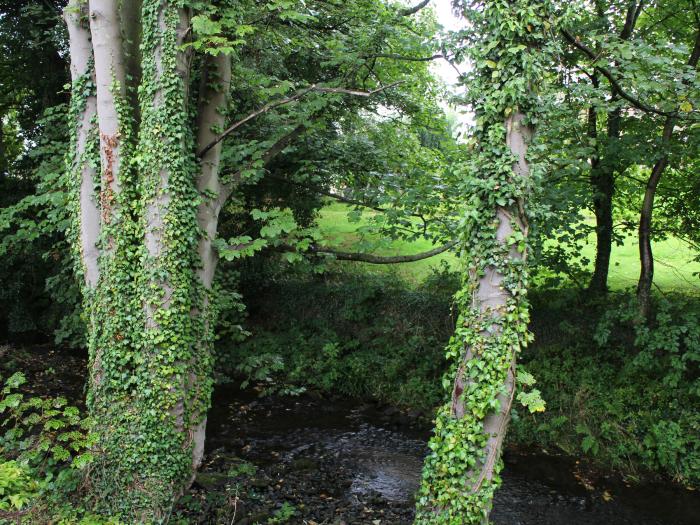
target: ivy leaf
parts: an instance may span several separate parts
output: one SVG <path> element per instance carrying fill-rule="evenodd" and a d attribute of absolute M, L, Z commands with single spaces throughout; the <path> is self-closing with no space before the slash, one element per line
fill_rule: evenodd
<path fill-rule="evenodd" d="M 535 384 L 536 380 L 534 376 L 525 370 L 522 369 L 518 369 L 517 374 L 517 384 L 525 386 L 531 386 Z"/>

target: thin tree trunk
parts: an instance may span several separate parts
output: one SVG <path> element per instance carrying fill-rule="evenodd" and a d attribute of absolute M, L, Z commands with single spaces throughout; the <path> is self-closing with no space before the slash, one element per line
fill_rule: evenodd
<path fill-rule="evenodd" d="M 656 190 L 662 175 L 668 164 L 668 153 L 664 153 L 660 159 L 654 165 L 647 183 L 640 215 L 640 220 L 638 233 L 639 239 L 639 249 L 641 269 L 637 289 L 637 296 L 640 318 L 649 319 L 651 308 L 651 290 L 654 272 L 654 262 L 651 244 L 651 232 L 653 209 Z M 674 124 L 674 119 L 667 119 L 663 132 L 662 147 L 666 150 L 670 141 Z"/>
<path fill-rule="evenodd" d="M 641 270 L 637 288 L 637 296 L 640 318 L 646 320 L 650 318 L 651 310 L 652 288 L 654 272 L 654 262 L 651 241 L 653 210 L 656 191 L 660 180 L 669 162 L 669 154 L 668 149 L 670 145 L 676 120 L 672 117 L 667 117 L 661 139 L 661 156 L 654 165 L 647 183 L 643 202 L 640 214 L 639 231 L 639 249 Z M 700 59 L 700 28 L 699 26 L 693 49 L 687 63 L 689 67 L 696 68 Z"/>
<path fill-rule="evenodd" d="M 591 293 L 598 295 L 606 294 L 608 290 L 608 279 L 611 255 L 614 223 L 613 218 L 613 202 L 615 187 L 615 172 L 619 164 L 617 146 L 619 141 L 622 116 L 621 109 L 617 108 L 608 113 L 606 150 L 602 158 L 591 163 L 591 180 L 594 194 L 593 201 L 596 223 L 596 253 L 593 274 L 588 288 Z M 622 41 L 630 40 L 644 4 L 644 0 L 629 0 L 624 24 L 619 36 Z M 608 25 L 608 20 L 605 9 L 602 3 L 596 1 L 596 8 L 599 16 Z M 612 90 L 612 100 L 613 104 L 618 98 L 618 93 L 613 85 Z M 597 77 L 593 76 L 593 86 L 598 87 Z M 589 137 L 591 132 L 589 119 Z M 596 51 L 600 51 L 599 46 Z"/>

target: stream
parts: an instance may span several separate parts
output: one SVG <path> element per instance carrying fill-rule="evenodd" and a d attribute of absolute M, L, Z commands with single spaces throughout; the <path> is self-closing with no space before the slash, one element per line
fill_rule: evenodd
<path fill-rule="evenodd" d="M 260 467 L 251 483 L 263 494 L 267 512 L 284 501 L 296 506 L 297 513 L 290 523 L 367 524 L 408 524 L 412 521 L 415 492 L 419 485 L 422 459 L 426 453 L 429 433 L 418 421 L 394 409 L 382 410 L 371 404 L 324 400 L 306 396 L 299 398 L 254 398 L 230 387 L 217 390 L 208 425 L 208 461 L 221 456 L 241 458 Z M 664 485 L 640 485 L 629 487 L 615 477 L 590 479 L 573 459 L 538 454 L 506 453 L 502 488 L 496 493 L 492 521 L 497 525 L 695 525 L 700 524 L 700 494 Z"/>
<path fill-rule="evenodd" d="M 411 524 L 413 516 L 414 494 L 419 485 L 421 468 L 430 431 L 416 414 L 407 414 L 398 410 L 356 400 L 328 399 L 306 395 L 298 397 L 260 397 L 232 386 L 217 387 L 208 419 L 205 458 L 193 487 L 174 511 L 172 524 L 245 525 L 286 523 L 313 525 L 370 525 Z M 497 492 L 491 518 L 496 525 L 700 525 L 700 493 L 668 484 L 626 485 L 619 477 L 596 474 L 571 458 L 509 450 L 504 455 L 503 487 Z M 4 368 L 25 371 L 35 392 L 45 395 L 64 395 L 78 404 L 83 396 L 85 356 L 37 346 L 17 352 L 5 346 L 0 356 Z"/>

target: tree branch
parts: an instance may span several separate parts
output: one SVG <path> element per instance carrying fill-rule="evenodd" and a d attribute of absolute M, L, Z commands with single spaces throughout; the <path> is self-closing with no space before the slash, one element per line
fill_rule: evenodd
<path fill-rule="evenodd" d="M 250 113 L 242 119 L 232 124 L 222 133 L 198 152 L 197 156 L 201 158 L 211 149 L 239 127 L 258 116 L 280 106 L 288 104 L 301 98 L 311 92 L 344 94 L 355 96 L 369 97 L 375 94 L 391 88 L 403 83 L 401 80 L 388 85 L 368 91 L 362 91 L 343 88 L 336 88 L 313 85 L 298 91 L 291 96 L 269 103 Z"/>
<path fill-rule="evenodd" d="M 430 0 L 424 0 L 414 6 L 400 11 L 399 15 L 404 17 L 409 16 L 415 14 L 427 6 L 430 2 Z"/>
<path fill-rule="evenodd" d="M 309 250 L 313 253 L 334 255 L 336 259 L 374 264 L 392 264 L 414 262 L 426 259 L 438 255 L 447 251 L 457 244 L 457 239 L 427 252 L 410 255 L 384 256 L 379 256 L 365 253 L 337 251 L 329 248 L 312 245 Z"/>
<path fill-rule="evenodd" d="M 300 124 L 290 132 L 280 138 L 269 148 L 264 152 L 260 158 L 263 162 L 263 167 L 267 166 L 271 161 L 285 149 L 299 136 L 307 129 L 307 124 Z M 240 169 L 232 173 L 226 173 L 221 175 L 228 175 L 229 182 L 222 185 L 222 189 L 219 195 L 219 205 L 222 207 L 230 195 L 233 189 L 234 184 L 240 180 L 243 170 L 251 167 L 254 161 L 250 161 L 245 168 Z"/>
<path fill-rule="evenodd" d="M 365 55 L 360 58 L 367 59 L 383 58 L 403 61 L 426 62 L 435 60 L 443 58 L 448 58 L 442 54 L 435 54 L 431 56 L 425 57 L 413 57 L 396 54 L 386 53 L 379 53 L 381 54 Z"/>
<path fill-rule="evenodd" d="M 609 81 L 615 92 L 622 98 L 628 101 L 636 108 L 644 112 L 656 114 L 668 117 L 677 116 L 676 112 L 663 111 L 648 105 L 625 91 L 619 82 L 607 68 L 594 64 L 594 68 Z M 564 29 L 560 30 L 565 39 L 595 62 L 599 58 L 596 53 L 580 41 L 579 37 L 574 37 L 571 33 Z"/>

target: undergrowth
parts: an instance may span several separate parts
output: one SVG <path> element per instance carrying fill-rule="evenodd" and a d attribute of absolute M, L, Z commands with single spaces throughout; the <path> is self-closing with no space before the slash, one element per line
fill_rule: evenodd
<path fill-rule="evenodd" d="M 632 294 L 618 293 L 598 302 L 583 298 L 578 289 L 536 290 L 532 295 L 534 344 L 523 352 L 521 362 L 535 377 L 547 405 L 546 412 L 534 414 L 521 408 L 514 411 L 508 441 L 511 446 L 536 448 L 583 458 L 603 470 L 613 470 L 633 481 L 661 477 L 692 487 L 700 484 L 700 342 L 699 303 L 693 298 L 678 295 L 657 300 L 655 322 L 650 326 L 636 321 Z M 318 275 L 304 273 L 272 279 L 262 286 L 241 287 L 250 311 L 246 327 L 253 335 L 242 343 L 219 345 L 219 370 L 224 376 L 255 385 L 264 393 L 298 393 L 305 389 L 351 397 L 369 398 L 430 414 L 442 397 L 440 381 L 445 369 L 444 348 L 453 329 L 451 297 L 457 285 L 457 276 L 445 269 L 433 272 L 421 285 L 408 284 L 395 274 L 369 274 L 345 270 Z"/>

